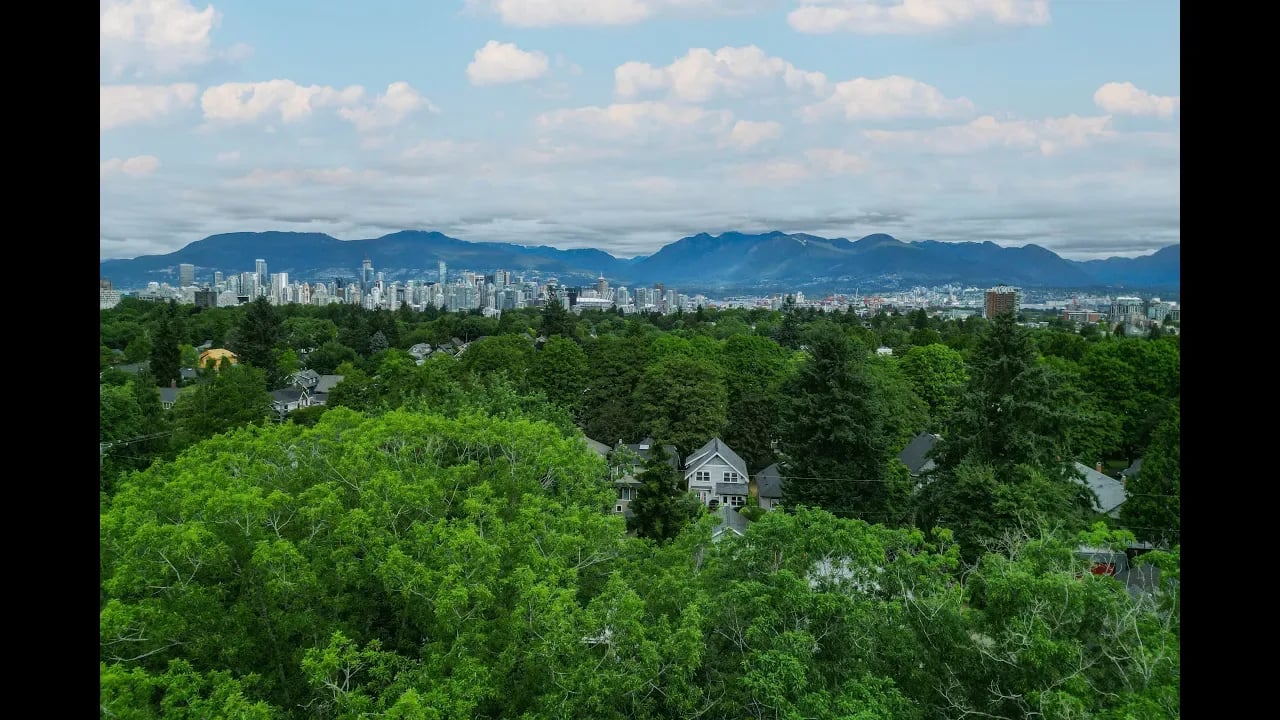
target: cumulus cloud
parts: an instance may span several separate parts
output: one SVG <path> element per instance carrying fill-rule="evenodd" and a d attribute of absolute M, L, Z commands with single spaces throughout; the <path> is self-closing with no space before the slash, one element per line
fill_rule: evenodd
<path fill-rule="evenodd" d="M 1112 114 L 1151 115 L 1169 118 L 1180 109 L 1180 96 L 1158 96 L 1138 88 L 1130 82 L 1110 82 L 1101 86 L 1094 94 L 1094 103 L 1105 111 Z"/>
<path fill-rule="evenodd" d="M 471 84 L 476 86 L 511 83 L 536 79 L 547 73 L 549 66 L 549 59 L 544 53 L 536 51 L 531 52 L 522 50 L 513 43 L 503 43 L 491 40 L 474 53 L 474 59 L 466 68 L 467 77 Z"/>
<path fill-rule="evenodd" d="M 266 115 L 277 114 L 282 122 L 296 122 L 309 116 L 317 108 L 328 106 L 352 106 L 364 95 L 362 86 L 350 86 L 341 90 L 326 86 L 301 86 L 291 80 L 278 79 L 263 82 L 249 83 L 227 83 L 207 88 L 200 99 L 206 121 L 227 123 L 241 123 L 254 121 Z"/>
<path fill-rule="evenodd" d="M 681 106 L 658 102 L 640 102 L 557 110 L 540 115 L 536 121 L 539 128 L 548 132 L 582 132 L 601 139 L 616 140 L 643 141 L 673 134 L 689 136 L 722 134 L 731 128 L 733 113 L 723 110 L 707 110 L 699 107 Z"/>
<path fill-rule="evenodd" d="M 100 163 L 100 176 L 108 176 L 121 174 L 136 178 L 147 176 L 155 172 L 160 165 L 159 158 L 149 155 L 131 157 L 126 159 L 114 158 Z"/>
<path fill-rule="evenodd" d="M 647 63 L 628 62 L 615 69 L 615 95 L 627 99 L 651 92 L 667 92 L 672 98 L 692 102 L 703 102 L 718 96 L 739 97 L 773 91 L 786 91 L 821 96 L 827 90 L 827 78 L 822 72 L 807 72 L 780 58 L 770 56 L 757 46 L 724 47 L 712 52 L 705 48 L 694 48 L 665 67 L 655 67 Z"/>
<path fill-rule="evenodd" d="M 726 141 L 728 145 L 742 149 L 749 149 L 763 142 L 781 137 L 782 132 L 782 126 L 779 122 L 769 121 L 762 122 L 743 120 L 739 120 L 734 125 Z"/>
<path fill-rule="evenodd" d="M 396 126 L 410 114 L 424 107 L 433 112 L 437 109 L 416 90 L 406 82 L 398 81 L 390 84 L 385 93 L 378 96 L 372 105 L 361 107 L 343 107 L 339 109 L 339 115 L 353 124 L 359 132 L 366 133 Z"/>
<path fill-rule="evenodd" d="M 912 34 L 938 32 L 961 26 L 982 23 L 1010 26 L 1044 25 L 1050 22 L 1049 0 L 799 0 L 800 7 L 788 14 L 788 22 L 793 29 L 803 33 Z"/>
<path fill-rule="evenodd" d="M 906 117 L 931 117 L 938 118 L 970 115 L 975 111 L 972 101 L 963 97 L 952 99 L 946 97 L 935 87 L 911 78 L 900 76 L 891 76 L 877 79 L 862 77 L 838 83 L 831 94 L 824 100 L 808 105 L 801 110 L 801 116 L 807 123 L 838 115 L 848 120 L 883 119 Z"/>
<path fill-rule="evenodd" d="M 760 162 L 732 165 L 727 168 L 729 180 L 741 185 L 758 186 L 793 185 L 807 180 L 860 174 L 867 168 L 867 161 L 840 148 L 813 148 L 803 152 L 800 158 L 782 157 Z"/>
<path fill-rule="evenodd" d="M 118 0 L 100 3 L 100 59 L 104 69 L 111 77 L 120 77 L 126 74 L 171 74 L 190 66 L 202 64 L 211 58 L 210 35 L 219 20 L 219 14 L 211 4 L 200 10 L 186 0 Z"/>
<path fill-rule="evenodd" d="M 503 24 L 526 27 L 627 25 L 647 20 L 659 15 L 728 15 L 749 13 L 777 3 L 777 0 L 467 0 L 467 7 L 474 10 L 496 14 Z"/>
<path fill-rule="evenodd" d="M 114 85 L 100 86 L 100 132 L 132 124 L 151 121 L 181 108 L 192 106 L 197 92 L 196 85 L 189 83 L 179 83 L 168 85 Z"/>
<path fill-rule="evenodd" d="M 996 148 L 1035 150 L 1046 156 L 1055 154 L 1065 148 L 1083 147 L 1095 140 L 1114 135 L 1110 116 L 1082 117 L 1073 114 L 1065 117 L 1040 120 L 999 120 L 992 116 L 982 116 L 966 124 L 923 130 L 899 131 L 870 130 L 863 133 L 867 138 L 881 145 L 903 147 L 940 154 L 957 155 L 968 154 Z"/>

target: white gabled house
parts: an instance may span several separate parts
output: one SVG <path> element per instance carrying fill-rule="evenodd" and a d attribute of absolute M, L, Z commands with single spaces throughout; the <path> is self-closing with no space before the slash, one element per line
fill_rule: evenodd
<path fill-rule="evenodd" d="M 695 494 L 703 505 L 731 506 L 738 509 L 746 504 L 749 489 L 747 465 L 736 453 L 718 438 L 713 439 L 685 459 L 685 477 L 689 491 Z"/>

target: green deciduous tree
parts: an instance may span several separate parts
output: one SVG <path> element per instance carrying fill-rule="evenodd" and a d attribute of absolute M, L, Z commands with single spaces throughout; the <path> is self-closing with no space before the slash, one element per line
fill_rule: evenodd
<path fill-rule="evenodd" d="M 307 367 L 320 374 L 334 374 L 338 366 L 344 363 L 354 363 L 358 358 L 355 350 L 336 341 L 327 341 L 307 355 L 306 362 Z"/>
<path fill-rule="evenodd" d="M 930 417 L 935 426 L 940 426 L 954 408 L 968 381 L 968 377 L 963 355 L 943 344 L 931 344 L 911 348 L 901 357 L 900 368 L 911 382 L 916 394 L 928 405 Z"/>
<path fill-rule="evenodd" d="M 261 369 L 246 365 L 235 365 L 222 368 L 205 381 L 182 393 L 178 398 L 172 410 L 175 425 L 174 446 L 179 449 L 187 447 L 201 440 L 247 425 L 265 422 L 271 411 L 271 398 L 265 390 L 265 381 Z"/>
<path fill-rule="evenodd" d="M 685 455 L 722 433 L 727 419 L 728 402 L 723 371 L 710 361 L 697 359 L 683 354 L 672 354 L 656 361 L 646 369 L 635 389 L 636 405 L 645 434 L 667 438 Z"/>
<path fill-rule="evenodd" d="M 552 336 L 535 355 L 529 373 L 530 386 L 543 393 L 550 401 L 563 408 L 576 418 L 581 416 L 584 400 L 583 396 L 589 380 L 589 366 L 587 356 L 580 345 L 568 338 Z"/>

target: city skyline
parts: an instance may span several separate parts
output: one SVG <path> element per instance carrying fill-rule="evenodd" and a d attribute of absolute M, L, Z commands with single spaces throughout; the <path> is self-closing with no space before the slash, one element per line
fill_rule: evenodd
<path fill-rule="evenodd" d="M 883 231 L 903 240 L 989 241 L 1014 246 L 1035 243 L 1071 259 L 1142 255 L 1179 241 L 1179 10 L 1176 4 L 958 0 L 913 0 L 905 4 L 837 0 L 483 0 L 391 3 L 370 9 L 329 2 L 270 3 L 134 0 L 100 3 L 101 259 L 169 253 L 210 234 L 247 230 L 316 231 L 353 239 L 419 226 L 474 240 L 602 249 L 619 257 L 650 253 L 673 239 L 699 232 L 781 230 L 852 238 Z"/>

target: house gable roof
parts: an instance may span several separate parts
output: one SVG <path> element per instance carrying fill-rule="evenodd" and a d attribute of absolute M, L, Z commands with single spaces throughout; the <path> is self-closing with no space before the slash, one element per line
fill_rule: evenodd
<path fill-rule="evenodd" d="M 1121 476 L 1127 479 L 1135 477 L 1138 475 L 1141 469 L 1143 458 L 1138 458 L 1127 468 L 1120 473 Z"/>
<path fill-rule="evenodd" d="M 271 391 L 270 394 L 274 401 L 282 404 L 287 403 L 296 402 L 302 398 L 306 394 L 305 390 L 298 388 L 284 388 Z"/>
<path fill-rule="evenodd" d="M 932 458 L 927 457 L 941 436 L 936 434 L 920 433 L 899 453 L 899 458 L 914 477 L 935 469 L 936 465 Z"/>
<path fill-rule="evenodd" d="M 765 499 L 782 499 L 782 480 L 778 464 L 773 463 L 756 474 L 755 479 L 757 487 L 757 497 Z"/>
<path fill-rule="evenodd" d="M 321 393 L 327 393 L 331 391 L 333 387 L 340 383 L 344 379 L 344 375 L 320 375 L 318 380 L 314 388 L 314 392 Z"/>
<path fill-rule="evenodd" d="M 1126 499 L 1124 484 L 1119 481 L 1078 462 L 1074 462 L 1074 468 L 1078 474 L 1075 480 L 1091 489 L 1095 497 L 1092 504 L 1096 512 L 1107 514 L 1119 507 Z"/>
<path fill-rule="evenodd" d="M 651 456 L 653 447 L 655 442 L 652 437 L 647 437 L 635 444 L 620 444 L 621 447 L 625 447 L 640 457 L 641 461 L 648 460 Z M 671 445 L 665 445 L 664 448 L 668 457 L 668 463 L 674 468 L 678 470 L 680 460 L 677 447 Z"/>
<path fill-rule="evenodd" d="M 592 439 L 584 436 L 588 447 L 602 457 L 607 457 L 612 450 L 609 446 Z"/>
<path fill-rule="evenodd" d="M 729 505 L 723 505 L 718 508 L 717 512 L 719 523 L 712 533 L 713 540 L 727 533 L 732 533 L 738 536 L 743 536 L 750 521 Z"/>
<path fill-rule="evenodd" d="M 695 470 L 717 454 L 736 470 L 744 478 L 748 477 L 746 463 L 730 448 L 717 437 L 713 439 L 701 448 L 688 456 L 685 461 L 686 474 Z"/>

